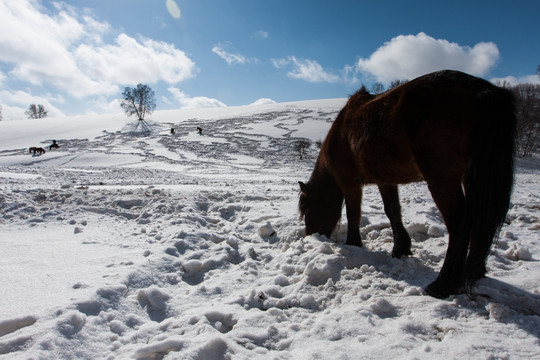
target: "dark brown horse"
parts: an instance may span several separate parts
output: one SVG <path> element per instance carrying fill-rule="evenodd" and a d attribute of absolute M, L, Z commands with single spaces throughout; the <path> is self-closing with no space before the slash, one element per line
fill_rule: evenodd
<path fill-rule="evenodd" d="M 486 274 L 486 259 L 508 211 L 513 182 L 513 163 L 515 124 L 514 100 L 510 91 L 495 86 L 487 81 L 456 71 L 441 71 L 423 76 L 379 95 L 372 95 L 363 88 L 351 97 L 334 122 L 323 144 L 310 180 L 305 184 L 300 182 L 301 192 L 299 206 L 300 214 L 305 217 L 306 234 L 319 233 L 329 237 L 341 216 L 342 206 L 345 200 L 348 224 L 347 245 L 362 246 L 359 229 L 363 184 L 377 184 L 383 199 L 385 212 L 390 221 L 394 237 L 393 257 L 411 255 L 411 240 L 402 223 L 397 185 L 425 180 L 448 229 L 449 243 L 444 263 L 437 279 L 426 288 L 428 294 L 440 298 L 457 293 L 463 285 L 469 286 Z"/>
<path fill-rule="evenodd" d="M 31 147 L 30 146 L 29 151 L 31 154 L 32 152 L 34 157 L 35 156 L 37 152 L 37 155 L 41 155 L 45 153 L 45 150 L 43 148 L 39 147 Z"/>

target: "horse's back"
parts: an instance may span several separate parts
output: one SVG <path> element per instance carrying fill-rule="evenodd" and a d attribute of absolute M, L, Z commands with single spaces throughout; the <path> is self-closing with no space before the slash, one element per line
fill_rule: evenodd
<path fill-rule="evenodd" d="M 457 71 L 446 70 L 425 75 L 379 95 L 370 95 L 363 89 L 349 99 L 347 104 L 338 116 L 323 146 L 323 155 L 336 172 L 348 173 L 363 183 L 405 183 L 423 180 L 422 168 L 445 167 L 456 173 L 463 173 L 466 169 L 471 150 L 473 138 L 483 124 L 476 124 L 481 116 L 483 109 L 479 107 L 479 99 L 506 91 L 482 79 Z"/>

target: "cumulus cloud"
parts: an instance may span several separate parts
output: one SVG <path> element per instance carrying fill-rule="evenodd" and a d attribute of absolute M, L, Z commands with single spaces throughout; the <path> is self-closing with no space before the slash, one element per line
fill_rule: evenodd
<path fill-rule="evenodd" d="M 340 81 L 340 77 L 334 74 L 328 72 L 316 61 L 308 59 L 298 59 L 294 56 L 289 56 L 288 58 L 272 59 L 273 67 L 280 68 L 284 68 L 293 67 L 287 74 L 289 77 L 310 82 L 325 82 L 332 83 Z"/>
<path fill-rule="evenodd" d="M 228 52 L 225 50 L 223 45 L 217 45 L 212 48 L 212 52 L 213 52 L 226 61 L 228 65 L 239 64 L 244 64 L 248 61 L 245 56 Z"/>
<path fill-rule="evenodd" d="M 199 97 L 192 97 L 175 87 L 171 87 L 167 89 L 172 95 L 175 100 L 181 105 L 181 109 L 211 108 L 222 107 L 226 107 L 227 105 L 216 99 L 201 96 Z"/>
<path fill-rule="evenodd" d="M 51 14 L 43 9 L 37 1 L 33 0 L 0 1 L 0 61 L 14 66 L 8 71 L 7 76 L 35 85 L 52 85 L 58 90 L 79 98 L 104 94 L 109 95 L 119 91 L 119 86 L 126 84 L 131 85 L 141 82 L 153 82 L 164 81 L 173 84 L 194 76 L 197 71 L 195 63 L 184 53 L 170 44 L 143 38 L 135 39 L 125 34 L 118 35 L 112 43 L 106 43 L 104 36 L 112 31 L 108 23 L 96 20 L 87 14 L 80 14 L 72 7 L 63 3 L 55 3 L 57 14 Z"/>
<path fill-rule="evenodd" d="M 367 59 L 360 59 L 357 63 L 358 71 L 374 75 L 377 81 L 388 82 L 397 79 L 411 79 L 430 72 L 445 69 L 459 70 L 479 76 L 486 74 L 495 64 L 499 57 L 499 51 L 495 43 L 489 42 L 481 42 L 472 47 L 464 46 L 441 39 L 436 39 L 422 32 L 416 35 L 401 35 L 394 38 L 380 47 Z"/>
<path fill-rule="evenodd" d="M 115 44 L 96 46 L 82 44 L 76 49 L 75 53 L 80 65 L 91 78 L 106 79 L 113 84 L 135 84 L 141 82 L 155 82 L 159 80 L 172 84 L 180 82 L 194 76 L 196 70 L 195 63 L 173 45 L 167 43 L 144 38 L 139 41 L 124 34 L 120 34 L 115 40 Z"/>

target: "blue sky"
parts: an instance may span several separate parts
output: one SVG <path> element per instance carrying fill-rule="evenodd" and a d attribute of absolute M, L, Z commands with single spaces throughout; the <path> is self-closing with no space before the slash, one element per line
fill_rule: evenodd
<path fill-rule="evenodd" d="M 52 116 L 114 112 L 119 109 L 117 100 L 125 87 L 143 83 L 150 85 L 156 93 L 157 109 L 246 105 L 261 99 L 271 99 L 280 102 L 348 96 L 363 84 L 370 86 L 375 82 L 387 83 L 396 79 L 411 79 L 422 74 L 445 68 L 461 70 L 490 80 L 503 79 L 512 82 L 539 82 L 535 73 L 540 61 L 540 27 L 538 23 L 540 1 L 411 1 L 271 0 L 75 0 L 69 1 L 25 0 L 0 0 L 0 102 L 5 120 L 22 119 L 30 103 L 44 104 Z"/>

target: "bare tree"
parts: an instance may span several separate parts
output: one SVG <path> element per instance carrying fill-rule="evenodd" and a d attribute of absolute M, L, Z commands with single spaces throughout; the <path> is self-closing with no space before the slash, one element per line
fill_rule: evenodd
<path fill-rule="evenodd" d="M 395 80 L 391 81 L 389 85 L 388 90 L 395 88 L 408 82 L 410 80 L 402 79 L 400 80 Z"/>
<path fill-rule="evenodd" d="M 128 117 L 132 115 L 136 115 L 140 121 L 144 121 L 145 115 L 152 113 L 156 106 L 155 101 L 155 95 L 153 90 L 147 85 L 139 83 L 136 88 L 126 87 L 123 93 L 123 100 L 121 101 L 121 105 Z"/>
<path fill-rule="evenodd" d="M 516 96 L 517 133 L 516 143 L 519 156 L 529 156 L 540 147 L 540 85 L 534 84 L 526 83 L 513 86 L 512 89 Z"/>
<path fill-rule="evenodd" d="M 37 105 L 35 104 L 31 104 L 28 109 L 29 110 L 25 111 L 26 116 L 30 119 L 37 119 L 44 118 L 48 116 L 48 112 L 42 104 Z"/>
<path fill-rule="evenodd" d="M 294 144 L 294 148 L 299 154 L 301 160 L 305 158 L 307 149 L 311 146 L 311 141 L 307 139 L 298 139 Z"/>
<path fill-rule="evenodd" d="M 384 92 L 385 90 L 384 85 L 380 82 L 375 82 L 371 87 L 370 91 L 374 94 L 378 94 Z"/>

